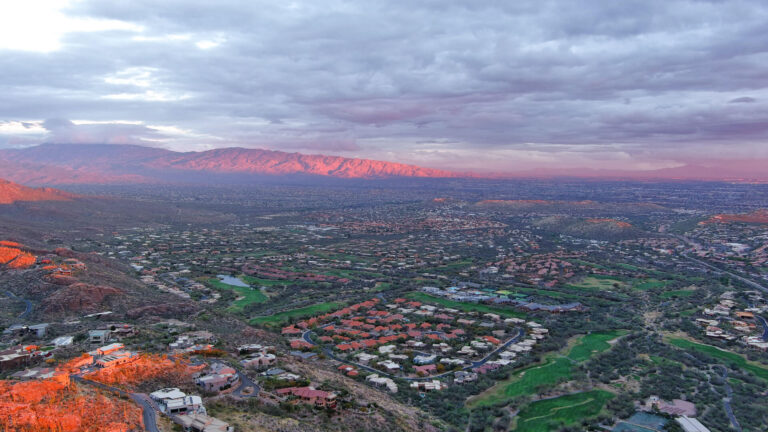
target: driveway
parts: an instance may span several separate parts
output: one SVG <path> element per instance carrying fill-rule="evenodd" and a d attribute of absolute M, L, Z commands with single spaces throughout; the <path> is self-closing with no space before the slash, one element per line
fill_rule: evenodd
<path fill-rule="evenodd" d="M 222 364 L 226 366 L 234 368 L 237 372 L 240 380 L 240 385 L 230 394 L 233 396 L 242 398 L 257 397 L 260 391 L 260 387 L 247 376 L 238 366 L 234 366 L 230 364 L 217 360 L 211 360 L 210 362 L 211 364 L 216 363 Z M 244 393 L 244 391 L 249 388 L 253 390 L 249 393 Z"/>

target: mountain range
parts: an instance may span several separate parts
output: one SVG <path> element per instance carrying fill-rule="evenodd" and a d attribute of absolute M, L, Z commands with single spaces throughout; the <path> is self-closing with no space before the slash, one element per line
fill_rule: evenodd
<path fill-rule="evenodd" d="M 133 145 L 60 144 L 45 144 L 29 148 L 0 150 L 0 169 L 5 177 L 25 184 L 125 183 L 175 181 L 188 181 L 204 175 L 207 181 L 228 176 L 281 175 L 300 175 L 345 178 L 361 178 L 368 179 L 402 177 L 457 177 L 452 172 L 404 164 L 363 159 L 321 155 L 310 155 L 258 149 L 226 148 L 197 152 L 175 152 L 169 150 Z"/>
<path fill-rule="evenodd" d="M 591 179 L 632 180 L 659 180 L 768 181 L 768 172 L 764 160 L 738 161 L 723 160 L 714 165 L 690 165 L 654 170 L 636 171 L 610 169 L 540 169 L 511 173 L 482 174 L 460 173 L 392 162 L 324 155 L 312 155 L 260 149 L 225 148 L 196 152 L 179 152 L 158 148 L 133 145 L 83 144 L 44 144 L 33 147 L 0 150 L 0 172 L 4 178 L 28 185 L 167 183 L 240 183 L 280 176 L 289 176 L 300 181 L 324 178 L 357 179 L 418 178 L 546 178 L 569 177 Z"/>

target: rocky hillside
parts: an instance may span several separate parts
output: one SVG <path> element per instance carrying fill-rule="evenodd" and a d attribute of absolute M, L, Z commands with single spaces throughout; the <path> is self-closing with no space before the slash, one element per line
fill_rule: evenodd
<path fill-rule="evenodd" d="M 0 179 L 0 204 L 12 204 L 19 201 L 68 201 L 77 198 L 77 196 L 63 191 L 51 188 L 31 188 L 6 180 Z"/>

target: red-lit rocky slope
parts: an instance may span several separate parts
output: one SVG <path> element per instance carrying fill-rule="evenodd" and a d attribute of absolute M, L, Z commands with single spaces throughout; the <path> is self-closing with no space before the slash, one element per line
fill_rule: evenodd
<path fill-rule="evenodd" d="M 55 189 L 49 188 L 32 188 L 20 185 L 6 180 L 0 179 L 0 204 L 12 204 L 18 201 L 67 201 L 76 198 L 76 195 Z"/>

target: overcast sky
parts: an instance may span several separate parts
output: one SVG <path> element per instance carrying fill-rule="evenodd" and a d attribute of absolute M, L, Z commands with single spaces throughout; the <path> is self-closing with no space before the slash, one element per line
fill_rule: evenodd
<path fill-rule="evenodd" d="M 226 0 L 41 1 L 24 0 L 2 5 L 0 26 L 0 147 L 19 147 L 43 142 L 136 143 L 186 151 L 236 146 L 373 158 L 460 170 L 509 171 L 542 167 L 587 167 L 653 169 L 722 158 L 748 159 L 768 156 L 768 1 L 591 0 L 477 1 L 230 1 Z"/>

